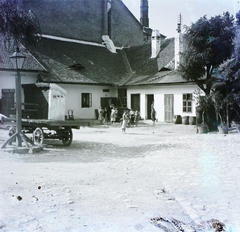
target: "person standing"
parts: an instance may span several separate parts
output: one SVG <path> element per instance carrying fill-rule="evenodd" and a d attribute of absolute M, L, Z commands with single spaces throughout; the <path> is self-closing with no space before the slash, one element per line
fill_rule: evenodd
<path fill-rule="evenodd" d="M 140 115 L 138 111 L 135 111 L 134 116 L 134 122 L 136 126 L 138 126 L 139 118 L 140 120 Z"/>
<path fill-rule="evenodd" d="M 155 125 L 156 117 L 156 111 L 154 107 L 154 100 L 151 105 L 151 118 L 153 122 L 153 125 Z"/>
<path fill-rule="evenodd" d="M 108 116 L 107 107 L 105 107 L 104 110 L 104 124 L 107 125 L 108 123 Z"/>
<path fill-rule="evenodd" d="M 133 126 L 134 122 L 134 112 L 132 108 L 129 113 L 130 121 L 129 126 Z"/>
<path fill-rule="evenodd" d="M 104 116 L 104 111 L 101 106 L 99 108 L 98 119 L 101 124 L 102 124 L 104 119 L 103 114 Z"/>
<path fill-rule="evenodd" d="M 111 121 L 112 125 L 116 120 L 116 111 L 114 107 L 113 107 L 111 111 L 111 117 L 110 115 Z"/>
<path fill-rule="evenodd" d="M 122 123 L 121 130 L 122 128 L 122 133 L 125 133 L 126 132 L 126 128 L 128 124 L 129 120 L 129 118 L 128 111 L 126 110 L 124 110 L 124 112 L 122 116 Z"/>

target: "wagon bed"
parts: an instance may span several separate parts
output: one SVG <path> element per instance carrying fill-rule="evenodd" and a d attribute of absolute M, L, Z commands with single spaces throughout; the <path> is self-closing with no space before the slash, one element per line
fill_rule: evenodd
<path fill-rule="evenodd" d="M 80 129 L 81 126 L 89 126 L 90 122 L 86 120 L 79 119 L 69 120 L 59 120 L 39 119 L 22 119 L 22 130 L 23 130 L 25 134 L 30 133 L 32 133 L 33 137 L 33 143 L 37 145 L 41 145 L 43 144 L 45 139 L 57 139 L 62 140 L 62 141 L 65 146 L 69 146 L 72 142 L 73 136 L 72 129 Z"/>
<path fill-rule="evenodd" d="M 70 127 L 74 129 L 80 129 L 80 126 L 89 126 L 90 124 L 90 122 L 86 120 L 79 119 L 69 120 L 59 120 L 41 119 L 22 119 L 22 126 L 25 127 L 29 126 L 32 127 L 45 127 L 54 129 L 55 128 L 66 127 Z"/>

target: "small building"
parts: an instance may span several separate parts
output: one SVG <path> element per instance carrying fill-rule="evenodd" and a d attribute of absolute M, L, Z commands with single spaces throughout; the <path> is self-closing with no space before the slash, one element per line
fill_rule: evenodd
<path fill-rule="evenodd" d="M 52 83 L 37 83 L 33 84 L 26 84 L 22 85 L 24 92 L 25 99 L 24 100 L 25 107 L 24 112 L 24 118 L 44 119 L 55 120 L 65 120 L 66 97 L 65 97 L 67 93 L 64 89 L 57 85 Z"/>
<path fill-rule="evenodd" d="M 174 38 L 166 38 L 156 30 L 152 32 L 152 38 L 151 49 L 147 46 L 141 49 L 134 47 L 127 50 L 126 53 L 134 73 L 131 78 L 123 79 L 120 85 L 127 89 L 127 106 L 140 112 L 142 118 L 147 119 L 151 119 L 151 105 L 154 100 L 154 105 L 157 115 L 158 120 L 162 122 L 172 122 L 175 115 L 188 116 L 196 116 L 196 109 L 193 96 L 194 92 L 198 87 L 196 83 L 192 81 L 186 81 L 177 70 L 178 68 L 183 50 L 183 36 L 181 32 L 181 24 L 178 24 L 178 29 Z M 143 59 L 139 60 L 139 57 L 144 57 Z"/>

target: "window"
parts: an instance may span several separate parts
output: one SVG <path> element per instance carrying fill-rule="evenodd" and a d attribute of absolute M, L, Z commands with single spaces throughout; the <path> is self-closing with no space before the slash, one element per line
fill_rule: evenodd
<path fill-rule="evenodd" d="M 192 112 L 192 94 L 183 94 L 183 112 Z"/>
<path fill-rule="evenodd" d="M 92 94 L 90 93 L 82 93 L 82 108 L 87 108 L 92 106 Z"/>

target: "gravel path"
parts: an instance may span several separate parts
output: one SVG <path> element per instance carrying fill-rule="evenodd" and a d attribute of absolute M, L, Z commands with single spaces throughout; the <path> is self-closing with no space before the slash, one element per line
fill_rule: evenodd
<path fill-rule="evenodd" d="M 43 152 L 35 154 L 11 154 L 0 150 L 0 173 L 2 177 L 0 186 L 0 199 L 1 205 L 0 218 L 0 231 L 53 231 L 102 231 L 106 232 L 119 231 L 164 231 L 151 223 L 151 219 L 160 217 L 173 218 L 192 226 L 198 226 L 211 219 L 217 219 L 225 224 L 226 231 L 240 231 L 240 199 L 239 195 L 240 153 L 240 139 L 239 134 L 233 133 L 225 136 L 217 133 L 207 134 L 196 134 L 194 126 L 158 124 L 153 127 L 148 122 L 137 127 L 127 128 L 127 134 L 122 134 L 119 125 L 86 127 L 79 130 L 74 130 L 74 140 L 70 147 L 63 147 L 60 141 L 48 141 Z M 7 131 L 1 129 L 0 143 L 6 138 Z M 162 223 L 172 231 L 181 231 L 166 223 Z M 18 200 L 16 196 L 21 196 L 23 200 Z M 207 228 L 200 230 L 205 232 Z"/>

